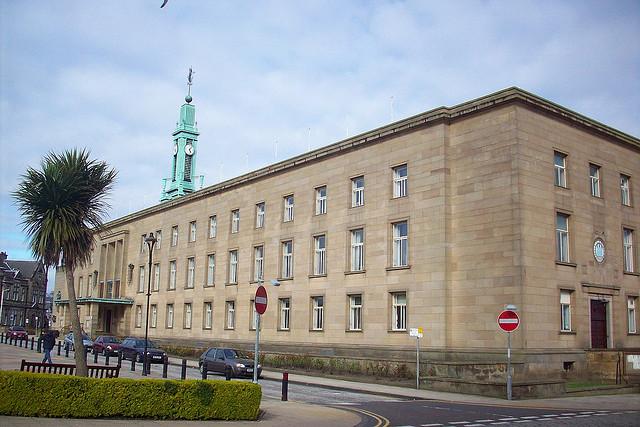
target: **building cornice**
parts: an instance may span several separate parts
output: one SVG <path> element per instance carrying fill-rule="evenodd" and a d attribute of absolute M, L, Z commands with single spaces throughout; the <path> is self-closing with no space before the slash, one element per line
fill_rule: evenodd
<path fill-rule="evenodd" d="M 104 229 L 119 227 L 129 222 L 149 215 L 233 189 L 260 179 L 325 159 L 343 152 L 350 151 L 362 146 L 378 143 L 393 135 L 402 134 L 408 131 L 439 123 L 449 123 L 481 112 L 515 103 L 540 111 L 584 129 L 640 150 L 640 139 L 615 129 L 533 94 L 516 87 L 512 87 L 451 107 L 440 107 L 375 129 L 291 158 L 207 187 L 177 199 L 164 202 L 106 223 Z"/>

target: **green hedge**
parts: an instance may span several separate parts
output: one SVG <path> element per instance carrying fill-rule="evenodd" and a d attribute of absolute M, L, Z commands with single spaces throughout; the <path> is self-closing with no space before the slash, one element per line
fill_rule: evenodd
<path fill-rule="evenodd" d="M 0 415 L 40 417 L 89 418 L 104 418 L 108 417 L 201 420 L 257 420 L 261 398 L 261 386 L 249 382 L 212 380 L 182 380 L 111 378 L 102 379 L 51 374 L 4 371 L 0 371 Z"/>

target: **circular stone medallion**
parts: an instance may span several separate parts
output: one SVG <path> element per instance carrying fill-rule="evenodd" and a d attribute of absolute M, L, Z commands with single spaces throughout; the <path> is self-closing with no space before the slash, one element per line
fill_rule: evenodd
<path fill-rule="evenodd" d="M 593 253 L 595 260 L 599 263 L 603 263 L 605 258 L 605 245 L 603 240 L 599 238 L 597 238 L 594 242 L 593 249 Z"/>

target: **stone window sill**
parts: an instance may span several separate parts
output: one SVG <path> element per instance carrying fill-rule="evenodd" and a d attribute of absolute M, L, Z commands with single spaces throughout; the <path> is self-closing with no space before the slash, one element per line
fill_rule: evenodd
<path fill-rule="evenodd" d="M 578 333 L 574 330 L 568 331 L 562 331 L 562 330 L 558 332 L 560 333 L 558 334 L 563 335 L 575 335 Z"/>
<path fill-rule="evenodd" d="M 362 274 L 366 273 L 366 270 L 360 270 L 356 271 L 345 271 L 344 274 L 347 275 L 353 275 Z"/>
<path fill-rule="evenodd" d="M 411 268 L 411 265 L 407 265 L 407 266 L 388 267 L 387 266 L 386 271 L 392 271 L 403 270 L 407 270 Z"/>
<path fill-rule="evenodd" d="M 309 275 L 308 278 L 325 278 L 328 276 L 325 274 L 321 274 L 317 275 Z"/>
<path fill-rule="evenodd" d="M 636 276 L 640 276 L 640 272 L 628 271 L 626 271 L 622 272 L 626 275 Z"/>
<path fill-rule="evenodd" d="M 555 260 L 556 265 L 566 266 L 576 268 L 578 264 L 570 262 L 566 262 Z"/>

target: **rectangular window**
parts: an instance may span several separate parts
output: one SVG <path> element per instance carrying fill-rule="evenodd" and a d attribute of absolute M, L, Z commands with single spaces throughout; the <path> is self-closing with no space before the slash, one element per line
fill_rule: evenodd
<path fill-rule="evenodd" d="M 235 301 L 227 301 L 226 304 L 226 329 L 234 329 L 235 327 Z"/>
<path fill-rule="evenodd" d="M 256 204 L 256 228 L 262 228 L 264 227 L 265 215 L 265 204 L 266 203 L 263 202 Z"/>
<path fill-rule="evenodd" d="M 349 295 L 349 330 L 354 331 L 362 331 L 362 295 Z"/>
<path fill-rule="evenodd" d="M 408 226 L 407 221 L 403 221 L 392 224 L 393 232 L 393 260 L 392 267 L 403 267 L 408 266 Z"/>
<path fill-rule="evenodd" d="M 636 309 L 636 303 L 637 297 L 630 296 L 627 300 L 628 305 L 627 309 L 628 319 L 628 333 L 637 333 Z"/>
<path fill-rule="evenodd" d="M 155 233 L 156 241 L 155 248 L 158 249 L 161 247 L 162 237 L 162 231 L 160 230 L 156 230 L 156 235 Z"/>
<path fill-rule="evenodd" d="M 590 163 L 589 167 L 590 181 L 591 195 L 594 197 L 601 197 L 600 184 L 600 166 L 595 165 Z"/>
<path fill-rule="evenodd" d="M 563 262 L 569 262 L 569 215 L 561 213 L 556 213 L 556 257 L 558 261 Z"/>
<path fill-rule="evenodd" d="M 322 186 L 315 189 L 315 214 L 318 215 L 326 214 L 327 210 L 327 186 Z"/>
<path fill-rule="evenodd" d="M 192 221 L 189 225 L 189 242 L 195 242 L 197 234 L 196 233 L 197 228 L 196 227 L 196 221 Z"/>
<path fill-rule="evenodd" d="M 192 304 L 190 303 L 185 303 L 184 306 L 184 319 L 183 326 L 184 324 L 184 329 L 191 329 L 192 313 Z"/>
<path fill-rule="evenodd" d="M 631 206 L 631 200 L 630 177 L 621 173 L 620 178 L 621 199 L 621 203 L 626 206 Z"/>
<path fill-rule="evenodd" d="M 81 298 L 82 296 L 84 281 L 83 277 L 80 277 L 78 281 L 78 297 Z M 33 294 L 35 300 L 35 293 L 34 295 Z"/>
<path fill-rule="evenodd" d="M 159 291 L 160 275 L 160 264 L 156 262 L 153 266 L 153 278 L 154 276 L 153 283 L 153 290 L 155 291 Z"/>
<path fill-rule="evenodd" d="M 625 272 L 635 272 L 634 257 L 633 234 L 633 229 L 623 228 L 623 264 Z"/>
<path fill-rule="evenodd" d="M 364 176 L 360 176 L 351 179 L 352 189 L 352 202 L 351 206 L 353 207 L 364 206 Z"/>
<path fill-rule="evenodd" d="M 392 293 L 392 330 L 397 331 L 402 331 L 406 330 L 407 322 L 406 323 L 407 318 L 406 293 L 404 292 L 399 292 L 397 293 Z"/>
<path fill-rule="evenodd" d="M 139 275 L 138 292 L 143 293 L 145 290 L 145 267 L 140 265 L 139 270 Z"/>
<path fill-rule="evenodd" d="M 173 328 L 174 324 L 174 308 L 173 304 L 167 304 L 166 309 L 167 310 L 166 325 L 167 328 Z"/>
<path fill-rule="evenodd" d="M 294 197 L 293 195 L 289 195 L 284 197 L 284 215 L 283 220 L 284 222 L 288 222 L 293 221 L 294 217 Z"/>
<path fill-rule="evenodd" d="M 178 227 L 177 225 L 172 227 L 171 244 L 172 248 L 173 247 L 177 246 L 178 240 Z"/>
<path fill-rule="evenodd" d="M 290 326 L 290 298 L 279 298 L 280 318 L 280 330 L 289 330 Z"/>
<path fill-rule="evenodd" d="M 567 155 L 556 151 L 554 153 L 555 181 L 555 185 L 561 187 L 567 187 L 566 170 L 566 161 Z"/>
<path fill-rule="evenodd" d="M 187 268 L 187 279 L 186 288 L 192 288 L 194 287 L 195 275 L 195 260 L 194 256 L 187 259 L 188 270 Z"/>
<path fill-rule="evenodd" d="M 254 247 L 254 281 L 262 281 L 264 278 L 264 247 L 262 245 Z"/>
<path fill-rule="evenodd" d="M 567 332 L 571 331 L 571 293 L 568 291 L 561 291 L 560 295 L 561 317 L 561 331 Z"/>
<path fill-rule="evenodd" d="M 136 313 L 135 326 L 136 328 L 140 328 L 142 324 L 142 307 L 141 305 L 137 305 L 136 308 Z"/>
<path fill-rule="evenodd" d="M 144 253 L 145 251 L 146 245 L 146 241 L 145 241 L 147 236 L 146 234 L 142 234 L 141 236 L 140 247 L 140 253 Z"/>
<path fill-rule="evenodd" d="M 209 238 L 215 238 L 217 234 L 217 219 L 216 215 L 213 215 L 209 217 Z"/>
<path fill-rule="evenodd" d="M 151 305 L 150 309 L 151 313 L 150 327 L 152 328 L 156 328 L 157 326 L 157 305 L 153 304 L 155 305 Z"/>
<path fill-rule="evenodd" d="M 326 275 L 326 258 L 325 254 L 326 250 L 326 240 L 325 235 L 314 236 L 314 262 L 313 275 Z"/>
<path fill-rule="evenodd" d="M 312 330 L 323 330 L 324 322 L 324 300 L 323 296 L 312 297 Z"/>
<path fill-rule="evenodd" d="M 170 268 L 169 283 L 168 290 L 172 290 L 176 289 L 177 266 L 176 262 L 177 261 L 173 260 L 169 262 Z"/>
<path fill-rule="evenodd" d="M 209 254 L 208 256 L 207 273 L 207 286 L 213 286 L 215 282 L 215 254 Z"/>
<path fill-rule="evenodd" d="M 231 233 L 238 233 L 239 231 L 240 213 L 238 209 L 237 210 L 233 210 L 231 216 Z"/>
<path fill-rule="evenodd" d="M 351 236 L 350 266 L 351 271 L 364 271 L 364 231 L 362 228 L 360 229 L 351 230 L 350 234 Z"/>
<path fill-rule="evenodd" d="M 407 195 L 407 187 L 408 173 L 408 169 L 406 164 L 404 164 L 393 168 L 393 198 L 406 197 Z"/>
<path fill-rule="evenodd" d="M 293 278 L 293 245 L 292 241 L 283 241 L 282 244 L 282 265 L 281 278 Z"/>
<path fill-rule="evenodd" d="M 237 284 L 238 278 L 238 250 L 229 251 L 229 284 Z"/>
<path fill-rule="evenodd" d="M 211 329 L 212 327 L 213 312 L 212 311 L 212 303 L 210 302 L 205 302 L 204 305 L 204 329 Z"/>

